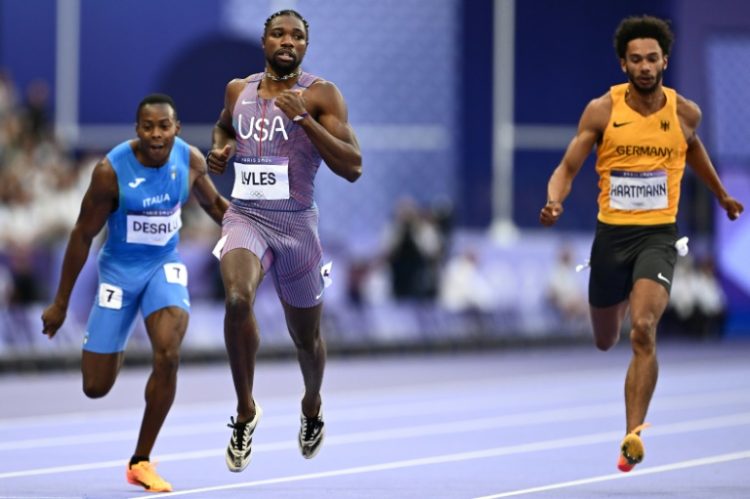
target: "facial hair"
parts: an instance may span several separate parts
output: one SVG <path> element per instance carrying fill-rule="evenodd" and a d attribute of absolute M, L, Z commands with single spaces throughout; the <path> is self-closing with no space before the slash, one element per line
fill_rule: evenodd
<path fill-rule="evenodd" d="M 296 71 L 299 66 L 301 62 L 296 54 L 294 56 L 295 60 L 292 62 L 287 64 L 281 65 L 276 61 L 275 56 L 277 54 L 273 54 L 271 57 L 267 57 L 267 62 L 273 71 L 277 76 L 284 76 Z"/>
<path fill-rule="evenodd" d="M 637 80 L 637 76 L 629 71 L 627 73 L 629 81 L 634 89 L 640 93 L 640 94 L 647 95 L 653 94 L 662 82 L 663 76 L 663 69 L 654 74 L 654 81 L 652 85 L 648 87 L 644 87 L 639 84 Z"/>

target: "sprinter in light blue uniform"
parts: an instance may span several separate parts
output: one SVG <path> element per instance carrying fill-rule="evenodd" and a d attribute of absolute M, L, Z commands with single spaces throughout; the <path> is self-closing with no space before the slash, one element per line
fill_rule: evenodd
<path fill-rule="evenodd" d="M 89 319 L 83 346 L 84 350 L 100 353 L 120 352 L 124 350 L 138 310 L 146 317 L 157 310 L 171 306 L 191 311 L 187 287 L 187 269 L 181 261 L 176 249 L 179 237 L 181 206 L 188 200 L 189 164 L 189 145 L 176 137 L 167 165 L 157 168 L 144 166 L 137 159 L 128 140 L 116 147 L 106 156 L 117 176 L 119 194 L 119 206 L 108 218 L 108 238 L 99 255 L 99 287 Z"/>
<path fill-rule="evenodd" d="M 67 247 L 59 285 L 54 301 L 42 314 L 43 332 L 52 338 L 65 320 L 71 292 L 88 255 L 92 240 L 107 223 L 108 238 L 99 255 L 99 284 L 83 341 L 82 369 L 84 394 L 96 399 L 107 394 L 115 382 L 137 312 L 141 311 L 153 349 L 153 369 L 146 388 L 146 406 L 135 451 L 126 470 L 126 481 L 154 492 L 172 491 L 171 485 L 157 474 L 149 459 L 154 443 L 174 399 L 180 346 L 187 327 L 190 308 L 187 270 L 176 251 L 181 225 L 181 207 L 187 201 L 191 188 L 203 209 L 220 225 L 229 202 L 219 194 L 207 174 L 207 166 L 200 151 L 177 137 L 180 127 L 174 103 L 170 97 L 162 94 L 151 94 L 139 104 L 136 116 L 136 138 L 117 145 L 95 168 Z"/>

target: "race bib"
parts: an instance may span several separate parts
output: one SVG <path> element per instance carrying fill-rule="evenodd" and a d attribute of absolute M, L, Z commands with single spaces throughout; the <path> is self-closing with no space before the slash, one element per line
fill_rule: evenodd
<path fill-rule="evenodd" d="M 290 195 L 288 172 L 288 158 L 277 156 L 264 156 L 262 157 L 236 157 L 234 162 L 235 180 L 231 196 L 238 199 L 247 200 L 273 200 L 288 199 Z"/>
<path fill-rule="evenodd" d="M 105 283 L 101 283 L 99 287 L 98 300 L 99 307 L 117 310 L 122 309 L 123 291 L 121 287 L 120 287 Z"/>
<path fill-rule="evenodd" d="M 185 265 L 180 263 L 168 263 L 163 266 L 165 274 L 166 281 L 169 283 L 179 284 L 183 286 L 187 287 L 188 283 L 188 274 L 187 269 Z"/>
<path fill-rule="evenodd" d="M 668 207 L 667 173 L 663 170 L 644 172 L 634 172 L 613 170 L 610 175 L 610 207 L 614 209 L 643 211 L 648 210 L 663 209 Z"/>
<path fill-rule="evenodd" d="M 178 205 L 175 210 L 171 212 L 160 211 L 140 213 L 128 213 L 127 218 L 127 234 L 126 239 L 127 243 L 137 243 L 158 246 L 165 246 L 173 236 L 178 232 L 182 225 L 181 220 L 181 209 Z"/>

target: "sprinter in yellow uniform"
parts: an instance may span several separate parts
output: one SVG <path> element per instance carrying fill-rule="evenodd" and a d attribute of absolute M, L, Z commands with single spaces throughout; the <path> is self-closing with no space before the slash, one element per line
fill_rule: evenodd
<path fill-rule="evenodd" d="M 744 206 L 726 192 L 696 131 L 701 119 L 699 107 L 673 90 L 662 86 L 663 71 L 667 68 L 673 35 L 666 21 L 648 16 L 624 18 L 615 32 L 615 46 L 622 70 L 629 82 L 613 86 L 606 94 L 591 101 L 582 114 L 577 133 L 549 180 L 547 201 L 540 214 L 541 224 L 552 226 L 563 213 L 563 203 L 570 192 L 574 178 L 595 145 L 597 150 L 596 170 L 599 176 L 598 221 L 590 259 L 589 304 L 596 348 L 607 350 L 617 343 L 626 312 L 630 307 L 632 357 L 625 381 L 626 435 L 621 445 L 618 468 L 627 472 L 643 459 L 644 451 L 640 435 L 657 379 L 656 337 L 657 325 L 668 303 L 676 257 L 676 217 L 680 194 L 680 184 L 686 162 L 711 191 L 731 220 L 738 219 Z"/>

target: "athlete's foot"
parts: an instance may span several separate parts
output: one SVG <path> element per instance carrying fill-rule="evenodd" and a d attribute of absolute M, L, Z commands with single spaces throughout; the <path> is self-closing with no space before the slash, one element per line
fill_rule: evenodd
<path fill-rule="evenodd" d="M 298 439 L 299 448 L 303 457 L 309 459 L 315 457 L 319 451 L 325 435 L 325 427 L 321 405 L 317 416 L 313 417 L 309 417 L 305 416 L 304 411 L 301 415 L 300 420 L 301 424 Z"/>
<path fill-rule="evenodd" d="M 129 483 L 141 486 L 146 490 L 150 492 L 171 492 L 172 488 L 171 484 L 158 475 L 155 469 L 155 464 L 148 461 L 141 461 L 135 464 L 128 465 L 126 472 L 126 478 Z"/>
<path fill-rule="evenodd" d="M 256 401 L 255 406 L 255 417 L 251 421 L 243 422 L 235 422 L 234 417 L 230 418 L 231 424 L 226 425 L 233 429 L 232 435 L 228 445 L 225 458 L 228 469 L 233 472 L 239 472 L 244 470 L 250 462 L 252 455 L 252 436 L 262 414 L 262 409 Z"/>
<path fill-rule="evenodd" d="M 646 423 L 635 428 L 632 432 L 628 433 L 621 443 L 620 450 L 620 454 L 617 465 L 618 469 L 623 472 L 629 472 L 639 463 L 643 460 L 645 453 L 644 445 L 639 435 L 640 431 L 650 425 Z"/>

